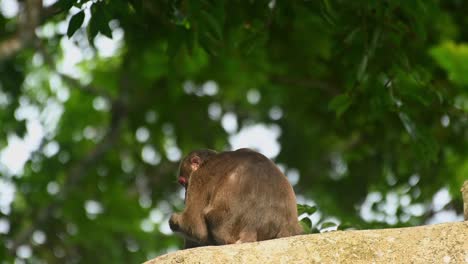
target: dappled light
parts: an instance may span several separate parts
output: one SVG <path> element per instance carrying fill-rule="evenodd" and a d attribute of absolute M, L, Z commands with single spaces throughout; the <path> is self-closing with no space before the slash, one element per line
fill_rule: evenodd
<path fill-rule="evenodd" d="M 278 1 L 149 1 L 1 0 L 0 8 L 0 261 L 7 263 L 137 263 L 184 248 L 184 240 L 172 231 L 169 222 L 171 214 L 186 209 L 189 177 L 181 177 L 180 160 L 194 150 L 208 149 L 220 152 L 246 148 L 262 153 L 276 165 L 295 192 L 300 224 L 305 233 L 325 233 L 337 230 L 409 227 L 463 220 L 460 187 L 468 177 L 468 38 L 467 1 Z M 223 191 L 229 204 L 235 202 L 234 187 Z M 275 181 L 265 176 L 255 187 L 274 186 Z M 256 197 L 241 196 L 260 208 Z M 261 177 L 257 166 L 246 175 Z M 230 161 L 223 161 L 224 166 L 232 166 Z M 206 175 L 220 177 L 218 172 Z"/>

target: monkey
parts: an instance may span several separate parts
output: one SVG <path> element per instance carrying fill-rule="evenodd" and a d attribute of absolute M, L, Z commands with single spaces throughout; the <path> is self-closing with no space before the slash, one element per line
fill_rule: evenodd
<path fill-rule="evenodd" d="M 169 221 L 171 230 L 182 234 L 186 242 L 185 248 L 212 245 L 234 244 L 260 241 L 302 234 L 303 232 L 298 220 L 295 195 L 292 187 L 286 177 L 272 161 L 260 153 L 245 148 L 234 151 L 218 152 L 211 150 L 201 150 L 193 151 L 181 160 L 179 171 L 178 181 L 185 189 L 185 209 L 180 213 L 173 213 Z"/>

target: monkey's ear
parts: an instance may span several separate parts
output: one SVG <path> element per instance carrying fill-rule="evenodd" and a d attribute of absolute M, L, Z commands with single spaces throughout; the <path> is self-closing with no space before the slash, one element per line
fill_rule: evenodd
<path fill-rule="evenodd" d="M 190 164 L 192 171 L 196 171 L 199 167 L 201 165 L 201 161 L 202 162 L 200 157 L 196 155 L 192 157 L 191 156 L 190 163 Z"/>

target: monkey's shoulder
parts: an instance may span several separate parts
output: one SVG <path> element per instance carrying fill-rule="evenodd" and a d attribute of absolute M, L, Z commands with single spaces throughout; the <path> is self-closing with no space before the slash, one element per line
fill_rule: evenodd
<path fill-rule="evenodd" d="M 242 148 L 234 151 L 228 151 L 220 153 L 219 156 L 224 158 L 228 158 L 232 160 L 241 160 L 246 161 L 250 160 L 255 161 L 265 161 L 269 160 L 267 157 L 260 153 L 254 150 L 247 148 Z"/>
<path fill-rule="evenodd" d="M 241 148 L 234 151 L 237 152 L 257 152 L 249 148 Z"/>

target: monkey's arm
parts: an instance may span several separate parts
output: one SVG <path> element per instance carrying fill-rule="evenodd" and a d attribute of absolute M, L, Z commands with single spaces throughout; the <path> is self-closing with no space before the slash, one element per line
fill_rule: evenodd
<path fill-rule="evenodd" d="M 171 217 L 169 223 L 170 227 L 174 232 L 178 232 L 183 234 L 185 238 L 197 244 L 203 245 L 204 244 L 208 244 L 208 235 L 207 226 L 203 216 L 202 216 L 201 212 L 197 213 L 192 213 L 187 210 L 180 214 L 174 213 Z"/>
<path fill-rule="evenodd" d="M 206 220 L 205 221 L 204 212 L 207 202 L 207 193 L 206 189 L 202 188 L 201 184 L 192 180 L 192 184 L 188 188 L 186 194 L 186 208 L 181 214 L 175 213 L 171 216 L 169 223 L 171 229 L 175 232 L 180 232 L 189 240 L 200 245 L 208 244 L 209 239 Z"/>

